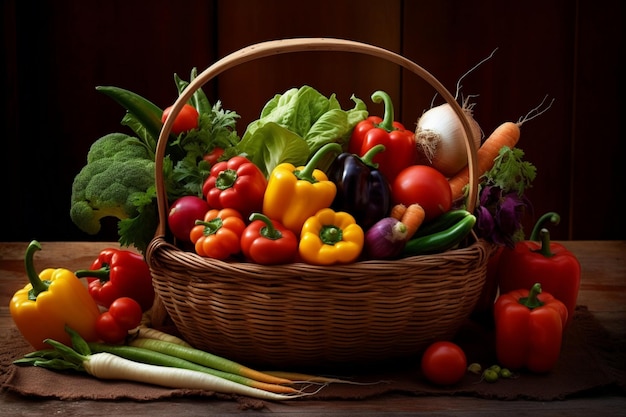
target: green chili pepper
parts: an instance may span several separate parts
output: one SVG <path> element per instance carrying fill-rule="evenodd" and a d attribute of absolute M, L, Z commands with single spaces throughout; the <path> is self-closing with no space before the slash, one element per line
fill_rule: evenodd
<path fill-rule="evenodd" d="M 439 253 L 454 247 L 459 243 L 469 234 L 476 222 L 476 218 L 472 213 L 465 216 L 459 221 L 450 227 L 442 231 L 428 235 L 415 238 L 407 242 L 403 252 L 405 256 L 411 256 L 430 253 Z"/>
<path fill-rule="evenodd" d="M 414 236 L 414 238 L 425 236 L 443 231 L 449 228 L 472 213 L 464 209 L 455 209 L 442 214 L 433 220 L 420 226 Z"/>
<path fill-rule="evenodd" d="M 153 151 L 156 147 L 156 141 L 159 136 L 163 125 L 161 119 L 163 110 L 150 101 L 135 93 L 124 89 L 112 86 L 97 86 L 96 90 L 102 92 L 113 99 L 135 117 L 144 128 L 153 141 L 150 145 Z"/>
<path fill-rule="evenodd" d="M 200 114 L 206 113 L 210 113 L 212 111 L 212 107 L 207 97 L 202 89 L 198 88 L 193 94 L 191 99 L 191 103 L 196 109 Z M 189 82 L 182 80 L 176 73 L 174 76 L 178 91 L 180 96 L 190 83 L 192 81 L 197 77 L 197 68 L 194 67 L 191 72 L 190 78 Z"/>

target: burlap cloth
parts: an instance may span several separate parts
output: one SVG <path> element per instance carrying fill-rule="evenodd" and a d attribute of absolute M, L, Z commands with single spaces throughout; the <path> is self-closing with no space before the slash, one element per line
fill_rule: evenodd
<path fill-rule="evenodd" d="M 479 376 L 468 374 L 454 387 L 438 388 L 428 384 L 420 374 L 418 359 L 400 364 L 386 364 L 384 369 L 373 367 L 359 371 L 341 368 L 341 373 L 332 375 L 362 382 L 383 382 L 366 385 L 331 384 L 313 396 L 293 401 L 311 401 L 317 399 L 360 399 L 392 393 L 419 396 L 451 395 L 476 397 L 498 400 L 513 400 L 518 399 L 548 401 L 610 393 L 622 395 L 626 392 L 624 336 L 617 337 L 608 334 L 585 306 L 578 306 L 574 320 L 565 333 L 561 356 L 557 367 L 550 373 L 543 375 L 520 372 L 517 378 L 489 383 L 480 380 Z M 163 388 L 133 383 L 114 381 L 101 381 L 86 375 L 56 372 L 40 368 L 15 366 L 11 362 L 32 350 L 15 329 L 4 336 L 0 348 L 0 389 L 23 395 L 64 400 L 88 399 L 93 400 L 129 400 L 140 401 L 184 397 L 231 399 L 242 402 L 241 398 L 209 392 Z M 493 347 L 493 334 L 489 326 L 469 320 L 454 340 L 465 349 L 469 362 L 478 362 L 486 366 L 496 363 Z"/>

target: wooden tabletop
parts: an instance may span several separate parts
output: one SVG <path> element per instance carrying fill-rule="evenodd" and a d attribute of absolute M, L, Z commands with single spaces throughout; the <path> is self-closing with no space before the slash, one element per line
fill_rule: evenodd
<path fill-rule="evenodd" d="M 626 416 L 626 398 L 612 394 L 548 402 L 532 401 L 503 401 L 464 397 L 420 397 L 392 394 L 360 401 L 329 401 L 317 400 L 267 404 L 267 408 L 262 410 L 241 410 L 237 402 L 214 399 L 199 400 L 186 398 L 149 402 L 117 401 L 64 401 L 28 398 L 3 391 L 0 395 L 0 415 L 19 415 L 30 416 L 60 413 L 85 416 L 114 415 L 137 416 L 141 415 L 170 416 L 178 414 L 211 416 L 250 415 L 272 412 L 280 415 L 321 416 L 357 415 L 361 416 L 382 415 L 387 417 L 413 415 L 445 416 L 454 415 L 473 416 L 520 415 L 551 415 L 584 416 L 591 414 L 606 416 Z M 582 266 L 582 281 L 577 304 L 587 306 L 604 327 L 621 342 L 626 341 L 626 241 L 567 241 L 562 243 L 577 256 Z M 26 284 L 23 258 L 27 243 L 23 242 L 0 243 L 0 332 L 4 335 L 14 327 L 8 308 L 9 302 L 14 292 Z M 74 271 L 89 266 L 102 248 L 119 246 L 111 242 L 41 242 L 43 247 L 34 258 L 37 270 L 48 267 L 64 267 Z"/>

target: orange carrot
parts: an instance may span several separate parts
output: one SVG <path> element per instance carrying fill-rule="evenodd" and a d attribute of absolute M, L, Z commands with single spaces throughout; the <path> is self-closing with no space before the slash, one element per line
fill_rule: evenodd
<path fill-rule="evenodd" d="M 505 122 L 496 128 L 490 136 L 485 141 L 477 151 L 478 177 L 482 176 L 486 172 L 493 167 L 495 158 L 497 157 L 501 149 L 505 146 L 512 148 L 518 143 L 520 136 L 520 129 L 521 123 Z M 469 182 L 469 166 L 468 165 L 448 180 L 452 191 L 452 200 L 454 201 L 464 196 L 464 189 Z"/>
<path fill-rule="evenodd" d="M 519 140 L 521 134 L 520 129 L 523 124 L 539 116 L 548 110 L 554 101 L 554 99 L 543 109 L 541 109 L 545 102 L 547 95 L 539 105 L 532 109 L 515 123 L 511 122 L 504 122 L 494 130 L 477 151 L 478 178 L 480 177 L 493 167 L 495 158 L 499 155 L 500 150 L 505 146 L 511 148 L 515 147 Z M 469 182 L 469 167 L 466 165 L 462 170 L 449 179 L 449 183 L 452 191 L 452 201 L 458 200 L 465 195 L 465 188 Z"/>
<path fill-rule="evenodd" d="M 392 207 L 391 214 L 390 212 L 390 217 L 394 218 L 398 220 L 402 220 L 402 216 L 403 216 L 407 209 L 407 208 L 404 204 L 400 203 L 398 203 Z"/>
<path fill-rule="evenodd" d="M 405 211 L 401 218 L 401 222 L 406 226 L 407 230 L 407 240 L 413 237 L 416 232 L 423 222 L 425 218 L 425 211 L 421 205 L 417 203 L 413 203 L 408 206 Z"/>

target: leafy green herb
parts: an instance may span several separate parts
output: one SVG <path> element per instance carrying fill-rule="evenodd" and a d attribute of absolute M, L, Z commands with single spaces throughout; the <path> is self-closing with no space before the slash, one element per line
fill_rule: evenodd
<path fill-rule="evenodd" d="M 174 141 L 169 144 L 168 153 L 172 163 L 171 177 L 167 188 L 168 198 L 170 202 L 184 195 L 195 195 L 202 196 L 202 186 L 210 171 L 211 166 L 202 158 L 216 148 L 228 149 L 234 147 L 240 140 L 236 131 L 236 122 L 239 116 L 236 112 L 224 110 L 221 106 L 222 102 L 218 101 L 211 107 L 209 113 L 200 113 L 199 125 L 198 129 L 182 134 Z"/>
<path fill-rule="evenodd" d="M 536 168 L 532 163 L 523 160 L 524 156 L 524 150 L 517 148 L 512 148 L 505 146 L 500 151 L 498 155 L 494 160 L 494 166 L 487 172 L 483 176 L 488 184 L 498 187 L 505 192 L 515 191 L 519 196 L 523 195 L 526 189 L 532 187 L 532 183 L 536 176 Z"/>

